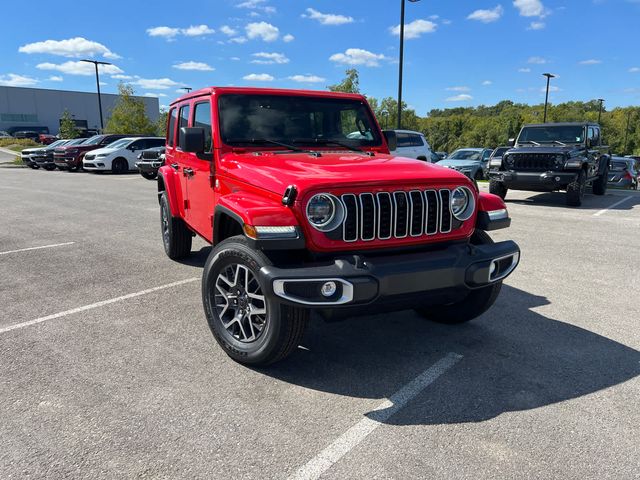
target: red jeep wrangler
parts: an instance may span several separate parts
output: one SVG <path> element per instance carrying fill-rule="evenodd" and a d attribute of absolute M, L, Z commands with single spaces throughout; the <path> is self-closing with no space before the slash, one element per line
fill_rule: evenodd
<path fill-rule="evenodd" d="M 211 331 L 226 353 L 236 361 L 260 366 L 282 359 L 298 346 L 313 310 L 326 318 L 411 309 L 430 320 L 450 324 L 466 322 L 485 312 L 496 300 L 503 280 L 517 267 L 521 251 L 513 241 L 494 243 L 485 231 L 508 227 L 510 220 L 504 202 L 495 195 L 479 193 L 473 182 L 458 172 L 421 161 L 391 156 L 388 151 L 396 146 L 394 132 L 382 132 L 363 95 L 310 91 L 212 87 L 189 93 L 172 103 L 169 114 L 165 165 L 159 169 L 158 185 L 163 243 L 168 257 L 175 259 L 189 255 L 195 233 L 214 245 L 204 267 L 202 286 L 203 305 Z"/>

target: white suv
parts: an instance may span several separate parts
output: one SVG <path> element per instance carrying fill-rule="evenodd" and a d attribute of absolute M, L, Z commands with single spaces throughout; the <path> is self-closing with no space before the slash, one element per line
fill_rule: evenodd
<path fill-rule="evenodd" d="M 419 132 L 406 130 L 395 130 L 397 139 L 397 148 L 390 153 L 394 155 L 409 158 L 413 158 L 430 162 L 434 162 L 437 156 L 432 153 L 430 145 L 423 134 Z"/>
<path fill-rule="evenodd" d="M 102 148 L 91 151 L 85 154 L 83 161 L 83 168 L 87 171 L 111 171 L 114 173 L 122 173 L 133 170 L 137 170 L 135 165 L 139 152 L 149 148 L 163 146 L 165 143 L 165 137 L 131 137 L 118 140 Z"/>

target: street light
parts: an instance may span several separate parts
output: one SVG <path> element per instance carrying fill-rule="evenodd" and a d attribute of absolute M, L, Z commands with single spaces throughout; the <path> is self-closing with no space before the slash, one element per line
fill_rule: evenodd
<path fill-rule="evenodd" d="M 400 0 L 401 2 L 400 38 L 399 61 L 399 72 L 398 95 L 398 104 L 397 108 L 398 112 L 397 119 L 397 128 L 401 130 L 402 98 L 403 68 L 404 42 L 404 33 L 405 11 L 405 0 Z M 421 0 L 408 0 L 412 3 L 415 3 Z"/>
<path fill-rule="evenodd" d="M 97 88 L 98 102 L 100 119 L 101 131 L 105 130 L 104 129 L 103 117 L 101 99 L 100 87 L 99 76 L 98 65 L 113 65 L 110 63 L 84 59 L 80 61 L 94 64 L 95 68 L 96 80 Z"/>
<path fill-rule="evenodd" d="M 599 103 L 599 110 L 598 119 L 598 123 L 599 125 L 601 121 L 601 117 L 603 105 L 604 99 L 597 99 Z"/>
<path fill-rule="evenodd" d="M 544 73 L 543 76 L 547 77 L 546 89 L 546 93 L 544 111 L 544 116 L 543 123 L 546 123 L 547 115 L 547 110 L 549 93 L 550 79 L 555 77 L 556 76 L 550 73 Z"/>
<path fill-rule="evenodd" d="M 188 93 L 193 90 L 192 89 L 191 87 L 180 87 L 179 90 L 185 90 L 186 93 Z"/>

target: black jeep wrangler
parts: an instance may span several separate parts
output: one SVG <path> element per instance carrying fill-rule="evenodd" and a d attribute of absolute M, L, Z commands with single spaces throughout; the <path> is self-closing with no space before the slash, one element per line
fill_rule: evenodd
<path fill-rule="evenodd" d="M 516 141 L 510 141 L 511 150 L 506 151 L 501 160 L 489 164 L 490 192 L 504 198 L 509 189 L 539 191 L 545 192 L 561 190 L 566 190 L 567 194 L 566 201 L 568 206 L 581 206 L 586 186 L 591 183 L 594 195 L 605 195 L 607 185 L 610 156 L 607 147 L 602 145 L 600 127 L 597 123 L 582 122 L 580 123 L 563 123 L 529 124 L 523 126 Z"/>

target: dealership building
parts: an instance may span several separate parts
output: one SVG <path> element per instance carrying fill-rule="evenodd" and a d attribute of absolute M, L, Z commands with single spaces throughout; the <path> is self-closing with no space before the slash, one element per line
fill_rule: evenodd
<path fill-rule="evenodd" d="M 0 131 L 14 132 L 21 130 L 29 130 L 35 127 L 47 127 L 50 133 L 56 135 L 59 131 L 60 120 L 65 110 L 69 111 L 79 128 L 100 130 L 100 120 L 97 93 L 30 88 L 0 86 Z M 159 99 L 154 97 L 135 97 L 144 103 L 147 116 L 154 122 L 159 116 Z M 107 94 L 101 94 L 102 106 L 105 127 L 119 95 Z"/>

